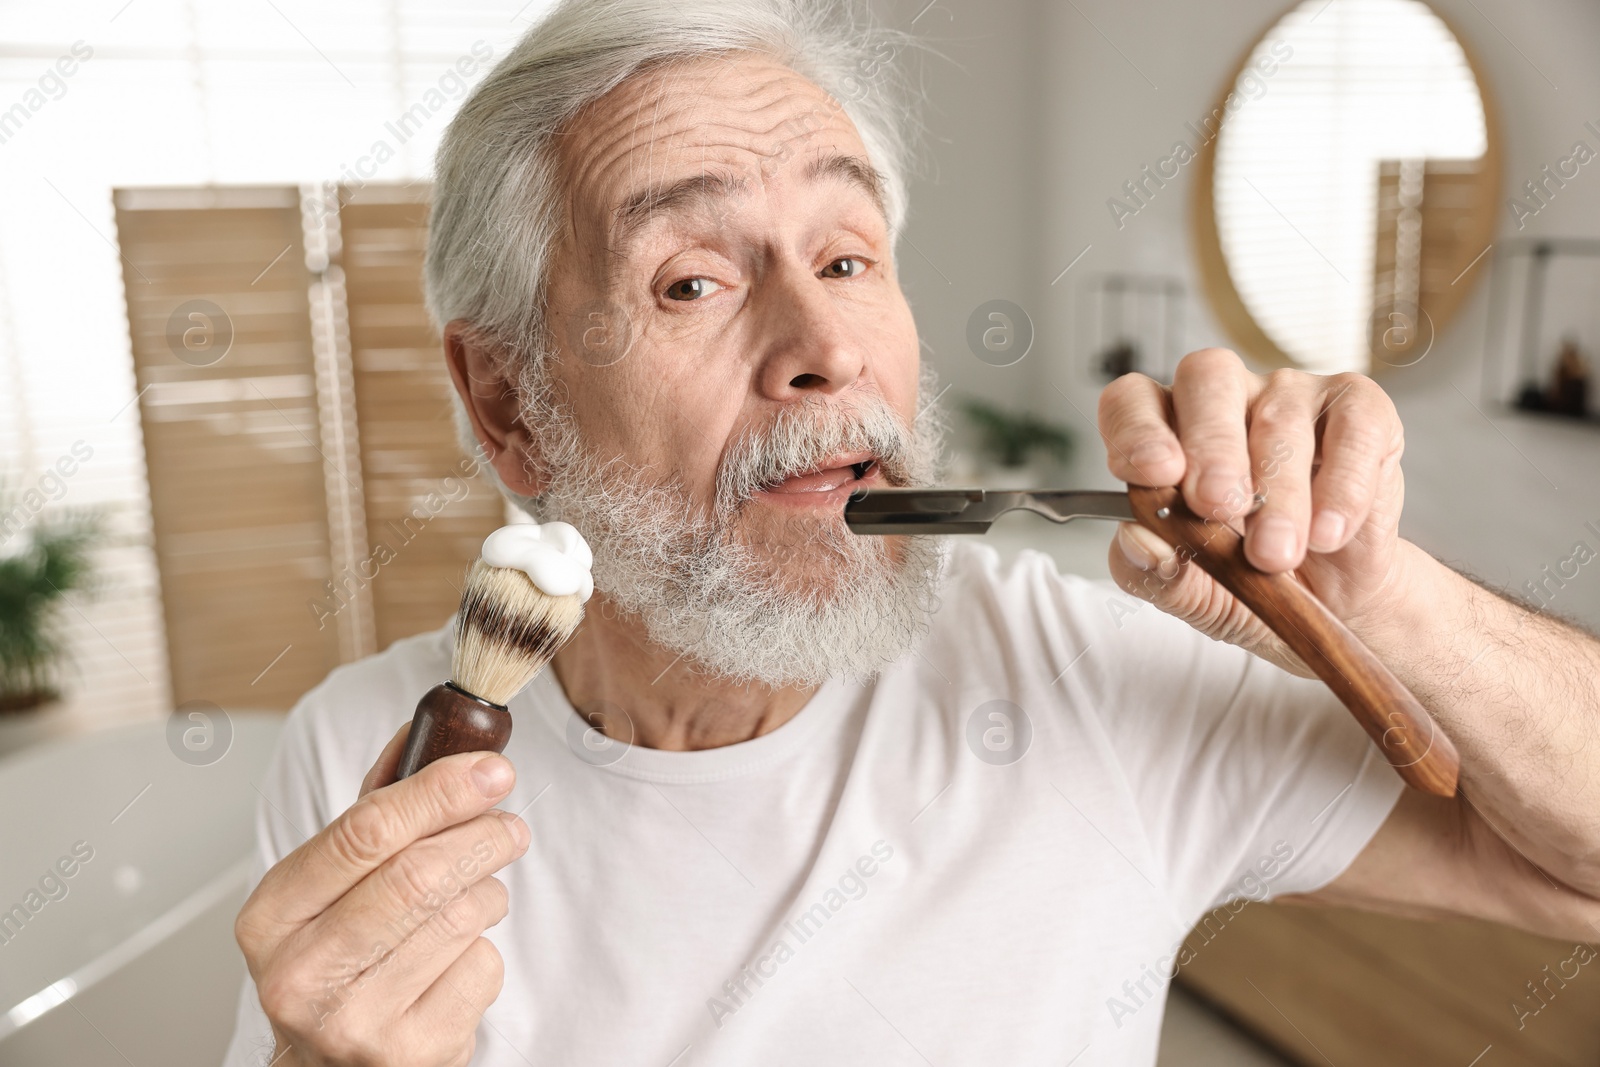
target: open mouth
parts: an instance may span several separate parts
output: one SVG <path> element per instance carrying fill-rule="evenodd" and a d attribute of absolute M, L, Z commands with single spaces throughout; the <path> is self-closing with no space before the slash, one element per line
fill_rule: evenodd
<path fill-rule="evenodd" d="M 880 466 L 876 457 L 868 453 L 852 453 L 830 457 L 813 469 L 795 474 L 764 487 L 758 495 L 773 501 L 802 505 L 840 502 L 856 490 L 881 480 Z"/>

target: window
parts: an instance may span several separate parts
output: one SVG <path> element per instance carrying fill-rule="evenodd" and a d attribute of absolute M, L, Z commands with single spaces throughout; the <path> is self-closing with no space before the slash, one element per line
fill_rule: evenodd
<path fill-rule="evenodd" d="M 93 450 L 48 508 L 94 506 L 106 512 L 110 533 L 97 558 L 102 588 L 95 597 L 74 597 L 65 613 L 75 665 L 67 673 L 67 713 L 102 723 L 165 714 L 171 706 L 161 606 L 151 541 L 150 507 L 111 194 L 113 187 L 405 180 L 427 177 L 437 140 L 466 92 L 542 11 L 546 0 L 454 4 L 394 0 L 329 4 L 302 0 L 131 0 L 125 3 L 6 3 L 6 42 L 0 60 L 0 469 L 12 484 L 29 485 L 72 447 Z M 486 56 L 463 78 L 456 61 Z"/>

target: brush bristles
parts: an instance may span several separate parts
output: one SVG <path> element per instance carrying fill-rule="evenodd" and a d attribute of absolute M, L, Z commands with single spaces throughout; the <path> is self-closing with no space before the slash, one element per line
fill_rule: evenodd
<path fill-rule="evenodd" d="M 452 679 L 459 688 L 490 703 L 504 705 L 549 662 L 583 618 L 583 607 L 576 595 L 550 596 L 541 590 L 520 570 L 490 566 L 480 559 L 470 567 L 456 623 Z"/>

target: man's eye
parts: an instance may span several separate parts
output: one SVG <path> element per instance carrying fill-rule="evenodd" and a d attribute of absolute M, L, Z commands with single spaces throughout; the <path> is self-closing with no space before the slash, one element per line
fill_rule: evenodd
<path fill-rule="evenodd" d="M 683 279 L 672 284 L 666 291 L 668 299 L 687 302 L 699 299 L 721 288 L 719 284 L 706 278 L 695 277 Z"/>
<path fill-rule="evenodd" d="M 846 257 L 835 261 L 823 270 L 827 277 L 841 278 L 855 277 L 863 273 L 867 266 L 866 261 L 852 257 Z M 842 265 L 848 265 L 841 271 L 835 271 Z"/>

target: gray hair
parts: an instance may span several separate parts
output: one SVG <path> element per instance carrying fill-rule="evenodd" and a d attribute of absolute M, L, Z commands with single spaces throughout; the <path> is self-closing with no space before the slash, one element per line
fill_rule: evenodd
<path fill-rule="evenodd" d="M 891 236 L 899 234 L 906 212 L 906 170 L 921 130 L 909 101 L 910 80 L 897 57 L 922 46 L 913 35 L 876 24 L 856 0 L 563 0 L 538 22 L 470 95 L 446 131 L 437 156 L 431 224 L 425 263 L 426 302 L 436 327 L 460 318 L 509 354 L 534 359 L 554 333 L 546 320 L 546 278 L 564 207 L 557 179 L 555 134 L 582 109 L 643 68 L 668 61 L 748 51 L 770 54 L 832 96 L 851 120 L 880 176 Z"/>

